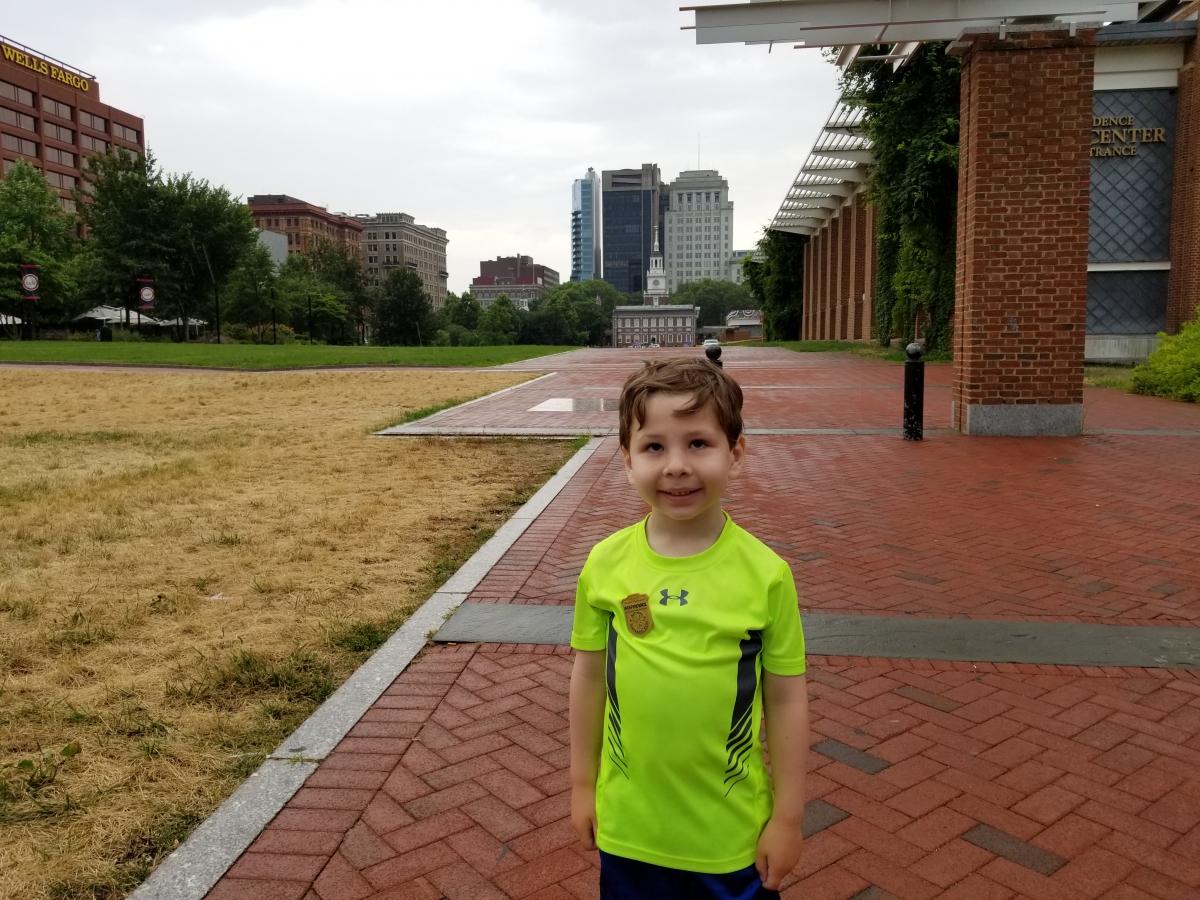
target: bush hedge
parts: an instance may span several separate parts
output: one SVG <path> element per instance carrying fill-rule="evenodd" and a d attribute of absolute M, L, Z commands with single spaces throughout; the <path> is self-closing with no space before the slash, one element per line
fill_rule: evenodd
<path fill-rule="evenodd" d="M 1185 324 L 1179 334 L 1164 337 L 1158 349 L 1150 356 L 1145 364 L 1135 368 L 1132 377 L 1132 390 L 1136 393 L 1157 395 L 1183 401 L 1200 402 L 1200 308 L 1197 319 Z"/>

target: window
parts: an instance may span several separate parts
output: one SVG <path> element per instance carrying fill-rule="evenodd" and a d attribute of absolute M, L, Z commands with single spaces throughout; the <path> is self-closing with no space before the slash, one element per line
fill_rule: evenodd
<path fill-rule="evenodd" d="M 37 143 L 8 134 L 3 134 L 0 138 L 0 145 L 5 149 L 28 156 L 35 157 L 38 155 L 38 147 Z"/>
<path fill-rule="evenodd" d="M 112 132 L 113 136 L 132 143 L 139 143 L 139 133 L 137 130 L 114 122 L 112 126 Z"/>
<path fill-rule="evenodd" d="M 76 212 L 76 205 L 73 199 L 60 197 L 58 200 L 60 206 L 65 212 Z"/>
<path fill-rule="evenodd" d="M 74 134 L 73 130 L 44 121 L 43 124 L 43 133 L 47 137 L 67 143 L 74 143 Z"/>
<path fill-rule="evenodd" d="M 45 149 L 46 161 L 53 162 L 65 166 L 74 168 L 75 164 L 75 154 L 63 150 L 47 147 Z"/>
<path fill-rule="evenodd" d="M 108 149 L 108 145 L 106 141 L 84 134 L 80 134 L 80 144 L 82 149 L 88 152 L 102 154 L 106 153 Z"/>
<path fill-rule="evenodd" d="M 79 124 L 97 131 L 107 132 L 107 121 L 105 118 L 88 113 L 80 110 L 79 115 Z"/>
<path fill-rule="evenodd" d="M 34 107 L 34 98 L 32 92 L 19 87 L 10 83 L 4 81 L 0 81 L 0 98 L 7 99 L 30 107 Z"/>
<path fill-rule="evenodd" d="M 59 102 L 48 97 L 42 96 L 42 110 L 53 115 L 66 119 L 72 119 L 72 114 L 73 110 L 71 106 Z"/>
<path fill-rule="evenodd" d="M 30 116 L 4 107 L 0 107 L 0 122 L 27 130 L 32 132 L 36 132 L 36 120 Z"/>
<path fill-rule="evenodd" d="M 52 185 L 61 189 L 70 190 L 74 188 L 76 184 L 76 180 L 73 176 L 55 172 L 49 171 L 45 173 L 46 180 Z"/>

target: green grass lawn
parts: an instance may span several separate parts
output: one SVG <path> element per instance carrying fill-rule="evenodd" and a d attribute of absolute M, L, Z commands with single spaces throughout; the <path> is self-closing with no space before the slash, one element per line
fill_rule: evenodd
<path fill-rule="evenodd" d="M 146 365 L 197 366 L 256 369 L 275 369 L 317 366 L 375 365 L 472 367 L 498 365 L 571 350 L 578 348 L 528 345 L 471 347 L 377 347 L 305 345 L 274 345 L 183 343 L 28 341 L 0 341 L 0 362 L 104 363 Z"/>

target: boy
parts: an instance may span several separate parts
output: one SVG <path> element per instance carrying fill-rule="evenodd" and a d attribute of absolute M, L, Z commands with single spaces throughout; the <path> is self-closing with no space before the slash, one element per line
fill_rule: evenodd
<path fill-rule="evenodd" d="M 646 519 L 607 538 L 593 549 L 579 579 L 571 643 L 576 652 L 570 690 L 572 822 L 586 848 L 600 850 L 603 900 L 723 898 L 770 899 L 800 858 L 808 727 L 804 644 L 793 577 L 786 562 L 731 521 L 719 504 L 728 483 L 740 474 L 745 450 L 741 416 L 742 392 L 732 378 L 703 358 L 677 358 L 649 363 L 625 382 L 620 402 L 620 443 L 629 482 L 652 510 Z M 774 786 L 766 773 L 759 733 L 764 706 Z"/>

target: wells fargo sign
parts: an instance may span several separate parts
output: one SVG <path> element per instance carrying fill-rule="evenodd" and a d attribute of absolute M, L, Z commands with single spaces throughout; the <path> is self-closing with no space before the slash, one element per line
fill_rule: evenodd
<path fill-rule="evenodd" d="M 28 69 L 40 75 L 54 79 L 68 85 L 77 90 L 88 92 L 92 86 L 90 80 L 60 67 L 54 64 L 4 43 L 0 43 L 0 49 L 5 60 Z"/>
<path fill-rule="evenodd" d="M 1090 157 L 1138 156 L 1138 146 L 1143 143 L 1161 143 L 1166 141 L 1166 129 L 1159 127 L 1140 127 L 1134 116 L 1093 116 L 1092 121 Z"/>

